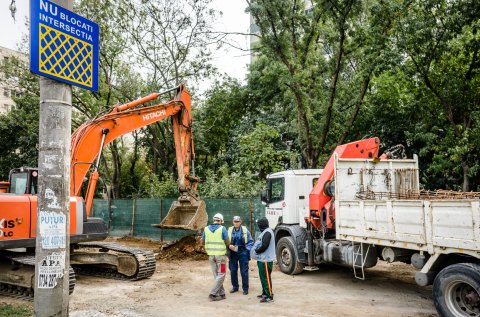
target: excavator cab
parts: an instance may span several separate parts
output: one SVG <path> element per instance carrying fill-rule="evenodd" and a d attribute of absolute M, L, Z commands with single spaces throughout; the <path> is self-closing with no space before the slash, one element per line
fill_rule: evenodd
<path fill-rule="evenodd" d="M 38 168 L 23 167 L 19 168 L 15 168 L 10 171 L 8 193 L 16 194 L 18 195 L 25 194 L 29 194 L 33 195 L 37 194 L 38 172 Z"/>

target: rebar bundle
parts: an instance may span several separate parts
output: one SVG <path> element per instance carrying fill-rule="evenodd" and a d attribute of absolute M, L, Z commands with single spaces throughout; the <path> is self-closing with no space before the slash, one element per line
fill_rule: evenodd
<path fill-rule="evenodd" d="M 412 200 L 416 199 L 421 200 L 447 200 L 470 199 L 480 199 L 480 192 L 463 192 L 448 190 L 439 189 L 434 191 L 425 190 L 415 191 L 389 192 L 377 192 L 370 190 L 362 190 L 358 192 L 355 197 L 361 200 L 389 200 L 393 199 L 400 200 Z"/>

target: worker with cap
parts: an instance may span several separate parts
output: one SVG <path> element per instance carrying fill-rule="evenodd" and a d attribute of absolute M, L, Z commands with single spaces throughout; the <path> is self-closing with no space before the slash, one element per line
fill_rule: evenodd
<path fill-rule="evenodd" d="M 259 275 L 262 286 L 262 294 L 257 296 L 260 300 L 261 303 L 273 302 L 273 294 L 271 276 L 273 266 L 273 262 L 276 258 L 275 245 L 275 239 L 273 230 L 269 226 L 268 219 L 264 217 L 256 221 L 261 233 L 256 240 L 251 250 L 251 259 L 257 260 L 257 264 L 259 272 Z"/>
<path fill-rule="evenodd" d="M 232 288 L 230 293 L 234 293 L 239 290 L 238 271 L 239 265 L 242 279 L 242 287 L 244 295 L 248 295 L 249 284 L 248 275 L 250 255 L 250 251 L 253 245 L 253 240 L 251 235 L 246 226 L 242 226 L 242 221 L 240 216 L 234 216 L 233 221 L 233 226 L 228 228 L 228 236 L 230 240 L 229 250 L 227 252 L 229 260 L 229 267 L 231 274 L 231 278 Z"/>
<path fill-rule="evenodd" d="M 208 256 L 214 278 L 214 284 L 211 290 L 208 298 L 212 301 L 218 301 L 226 298 L 223 284 L 226 274 L 226 259 L 227 247 L 229 244 L 228 234 L 226 228 L 222 225 L 223 221 L 223 214 L 218 213 L 213 216 L 213 223 L 205 228 L 202 237 L 205 245 L 205 249 Z"/>

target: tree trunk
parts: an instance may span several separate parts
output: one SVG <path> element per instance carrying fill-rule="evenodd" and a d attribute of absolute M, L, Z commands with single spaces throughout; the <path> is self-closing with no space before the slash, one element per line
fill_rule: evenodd
<path fill-rule="evenodd" d="M 298 129 L 300 133 L 299 137 L 302 150 L 301 151 L 303 157 L 306 162 L 308 168 L 315 168 L 318 161 L 318 155 L 319 151 L 314 148 L 313 142 L 313 138 L 311 134 L 310 127 L 305 108 L 304 102 L 300 88 L 294 86 L 292 90 L 295 96 L 297 107 L 297 112 L 298 114 L 297 119 L 298 125 Z"/>
<path fill-rule="evenodd" d="M 336 98 L 336 92 L 338 80 L 341 69 L 342 59 L 344 50 L 345 30 L 343 23 L 342 22 L 342 27 L 340 31 L 340 36 L 339 43 L 338 52 L 335 69 L 331 83 L 330 88 L 330 93 L 329 102 L 326 113 L 324 126 L 319 146 L 320 148 L 324 148 L 326 144 L 328 135 L 330 128 L 333 111 L 335 96 Z"/>
<path fill-rule="evenodd" d="M 136 164 L 138 160 L 138 135 L 137 133 L 133 133 L 134 137 L 134 147 L 133 154 L 131 159 L 130 172 L 132 190 L 136 192 L 137 190 L 138 192 L 138 182 L 137 177 L 135 173 L 135 170 Z"/>
<path fill-rule="evenodd" d="M 115 199 L 120 197 L 120 188 L 121 168 L 122 164 L 121 159 L 118 148 L 118 141 L 114 139 L 109 145 L 112 155 L 112 161 L 113 165 L 111 182 L 112 186 L 112 198 Z"/>
<path fill-rule="evenodd" d="M 463 159 L 461 164 L 463 172 L 463 191 L 466 192 L 470 191 L 470 186 L 468 174 L 469 170 L 469 167 L 467 163 Z"/>
<path fill-rule="evenodd" d="M 345 140 L 349 133 L 357 117 L 364 100 L 365 95 L 370 81 L 370 76 L 364 80 L 363 83 L 361 92 L 351 116 L 350 119 L 346 125 L 344 131 L 340 137 L 338 141 L 337 145 L 341 145 L 344 144 Z"/>

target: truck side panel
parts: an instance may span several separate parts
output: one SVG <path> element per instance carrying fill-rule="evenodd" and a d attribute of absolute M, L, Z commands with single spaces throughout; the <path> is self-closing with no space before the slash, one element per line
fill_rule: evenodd
<path fill-rule="evenodd" d="M 480 244 L 480 215 L 479 200 L 471 199 L 433 199 L 435 200 L 404 198 L 418 192 L 418 164 L 416 160 L 394 160 L 375 163 L 376 162 L 336 158 L 336 234 L 338 239 L 353 241 L 360 241 L 382 246 L 388 246 L 413 250 L 426 251 L 431 254 L 464 253 L 478 258 L 478 251 Z"/>
<path fill-rule="evenodd" d="M 480 235 L 479 231 L 480 217 L 479 201 L 452 201 L 443 200 L 439 201 L 431 201 L 430 203 L 432 214 L 432 229 L 433 233 L 432 242 L 434 246 L 438 246 L 450 248 L 454 248 L 476 250 L 480 249 Z"/>
<path fill-rule="evenodd" d="M 426 245 L 424 222 L 424 212 L 422 202 L 410 201 L 382 202 L 383 201 L 341 201 L 336 205 L 337 211 L 337 238 L 350 240 L 354 237 L 359 238 L 367 238 L 375 240 L 382 240 L 393 241 L 400 243 L 406 243 Z M 373 243 L 379 245 L 379 241 Z M 417 246 L 415 249 L 423 249 Z M 404 247 L 399 244 L 398 247 Z"/>

